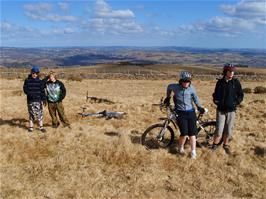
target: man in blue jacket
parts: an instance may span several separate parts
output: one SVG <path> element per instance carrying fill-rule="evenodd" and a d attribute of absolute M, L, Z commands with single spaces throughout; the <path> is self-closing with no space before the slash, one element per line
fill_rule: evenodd
<path fill-rule="evenodd" d="M 228 143 L 229 143 L 229 139 L 233 132 L 233 128 L 237 106 L 243 101 L 244 96 L 241 85 L 238 79 L 234 78 L 234 72 L 236 68 L 235 65 L 229 64 L 225 64 L 223 70 L 223 78 L 219 79 L 216 84 L 215 90 L 213 94 L 213 102 L 217 105 L 216 118 L 217 122 L 216 131 L 212 148 L 213 151 L 217 148 L 221 138 L 223 139 L 223 147 L 226 153 L 229 154 L 231 153 Z"/>
<path fill-rule="evenodd" d="M 46 106 L 45 84 L 44 83 L 39 77 L 40 70 L 38 66 L 33 66 L 31 70 L 31 74 L 29 75 L 27 79 L 25 79 L 23 87 L 24 92 L 27 96 L 27 101 L 29 116 L 29 125 L 28 132 L 32 132 L 33 131 L 34 121 L 38 120 L 40 130 L 43 132 L 47 132 L 46 131 L 43 126 L 43 105 Z"/>

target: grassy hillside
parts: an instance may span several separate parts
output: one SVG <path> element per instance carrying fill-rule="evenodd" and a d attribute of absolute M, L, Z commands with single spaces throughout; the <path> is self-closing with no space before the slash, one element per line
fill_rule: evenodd
<path fill-rule="evenodd" d="M 60 78 L 69 79 L 95 79 L 99 78 L 118 79 L 167 79 L 172 78 L 177 76 L 179 71 L 188 71 L 192 72 L 195 77 L 202 79 L 202 76 L 206 76 L 213 75 L 208 79 L 213 79 L 218 76 L 222 74 L 222 67 L 215 67 L 211 65 L 196 65 L 174 64 L 161 64 L 151 65 L 133 64 L 129 62 L 117 62 L 119 63 L 101 64 L 90 66 L 77 67 L 61 68 L 49 68 L 41 67 L 41 72 L 43 75 L 48 74 L 50 70 L 56 71 Z M 239 67 L 236 72 L 239 78 L 248 79 L 266 80 L 266 69 L 260 68 L 243 68 Z M 26 68 L 12 68 L 0 67 L 0 77 L 5 78 L 20 78 L 24 79 L 30 71 L 30 67 Z"/>
<path fill-rule="evenodd" d="M 28 116 L 25 96 L 22 92 L 23 81 L 1 79 L 0 91 L 1 95 L 0 123 L 1 135 L 1 163 L 0 167 L 1 183 L 1 198 L 19 199 L 24 198 L 156 198 L 259 198 L 263 199 L 266 195 L 266 168 L 265 151 L 266 147 L 265 104 L 265 94 L 246 94 L 244 101 L 238 111 L 233 139 L 231 143 L 233 155 L 227 156 L 220 147 L 215 153 L 206 148 L 198 149 L 198 157 L 195 161 L 188 158 L 189 150 L 188 145 L 186 149 L 187 155 L 182 157 L 171 150 L 157 150 L 147 151 L 139 142 L 141 134 L 149 125 L 158 122 L 157 118 L 164 115 L 157 107 L 152 106 L 152 102 L 156 104 L 165 93 L 166 86 L 175 80 L 102 80 L 64 81 L 67 91 L 67 95 L 64 103 L 66 113 L 72 124 L 71 129 L 60 126 L 57 130 L 50 127 L 51 121 L 46 107 L 45 112 L 45 124 L 47 132 L 44 136 L 37 129 L 29 136 L 26 129 Z M 204 106 L 210 110 L 205 119 L 215 118 L 215 109 L 210 98 L 216 82 L 195 80 L 193 83 Z M 127 112 L 127 117 L 121 120 L 97 118 L 81 118 L 76 114 L 81 111 L 81 106 L 86 106 L 88 112 L 95 112 L 105 110 Z M 110 99 L 116 104 L 91 104 L 84 99 L 87 91 L 89 95 Z M 260 85 L 265 86 L 266 82 L 252 82 L 242 81 L 243 87 L 253 88 Z"/>

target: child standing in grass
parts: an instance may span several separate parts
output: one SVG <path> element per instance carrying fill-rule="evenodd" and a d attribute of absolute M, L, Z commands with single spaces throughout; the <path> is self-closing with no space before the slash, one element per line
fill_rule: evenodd
<path fill-rule="evenodd" d="M 47 132 L 46 131 L 43 126 L 43 105 L 46 106 L 45 83 L 44 85 L 44 83 L 39 77 L 40 70 L 38 66 L 33 66 L 31 70 L 31 74 L 28 77 L 24 82 L 23 88 L 24 92 L 27 96 L 27 103 L 29 115 L 29 125 L 28 132 L 32 132 L 33 131 L 34 121 L 38 120 L 40 130 L 43 132 Z"/>
<path fill-rule="evenodd" d="M 68 120 L 65 115 L 63 104 L 62 102 L 66 95 L 66 91 L 65 87 L 63 83 L 57 79 L 55 72 L 52 71 L 49 73 L 48 80 L 46 83 L 46 87 L 48 104 L 48 108 L 50 115 L 52 119 L 52 124 L 54 128 L 57 128 L 59 125 L 60 124 L 57 118 L 57 112 L 58 114 L 60 119 L 64 126 L 70 126 L 70 124 Z"/>

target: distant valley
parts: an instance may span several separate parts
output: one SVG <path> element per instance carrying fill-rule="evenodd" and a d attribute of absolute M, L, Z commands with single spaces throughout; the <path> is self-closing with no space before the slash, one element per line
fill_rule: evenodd
<path fill-rule="evenodd" d="M 32 65 L 39 65 L 45 67 L 65 67 L 88 66 L 106 63 L 122 63 L 136 65 L 174 64 L 184 64 L 204 66 L 204 65 L 213 66 L 220 66 L 227 62 L 239 64 L 244 67 L 255 67 L 266 68 L 266 49 L 208 49 L 200 48 L 178 47 L 172 47 L 86 47 L 48 48 L 25 48 L 1 47 L 1 55 L 0 62 L 2 67 L 29 67 Z"/>

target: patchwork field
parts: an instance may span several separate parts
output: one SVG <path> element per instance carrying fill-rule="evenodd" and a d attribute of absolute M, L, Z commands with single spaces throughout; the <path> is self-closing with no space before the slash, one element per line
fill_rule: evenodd
<path fill-rule="evenodd" d="M 165 115 L 152 103 L 158 103 L 165 94 L 166 86 L 176 80 L 89 80 L 75 81 L 63 80 L 67 90 L 67 95 L 64 103 L 66 114 L 71 122 L 71 129 L 60 126 L 58 129 L 53 129 L 47 108 L 45 108 L 45 117 L 44 122 L 48 133 L 44 135 L 36 128 L 31 136 L 27 131 L 27 122 L 28 116 L 25 96 L 22 90 L 23 80 L 11 80 L 1 79 L 0 91 L 1 95 L 0 125 L 1 135 L 1 163 L 0 167 L 1 183 L 1 198 L 95 198 L 196 198 L 266 198 L 266 161 L 265 157 L 266 141 L 266 126 L 265 122 L 266 114 L 266 94 L 257 94 L 253 93 L 245 94 L 244 102 L 238 110 L 233 139 L 231 142 L 232 156 L 225 155 L 221 147 L 215 153 L 206 148 L 197 149 L 198 156 L 196 160 L 190 160 L 188 145 L 186 148 L 187 156 L 181 157 L 176 152 L 163 149 L 148 151 L 139 143 L 142 132 L 150 125 L 157 122 L 159 117 Z M 204 107 L 210 109 L 204 119 L 215 119 L 215 107 L 212 102 L 211 96 L 215 85 L 215 80 L 208 81 L 194 80 L 193 83 Z M 87 106 L 86 112 L 92 113 L 105 110 L 112 111 L 125 111 L 128 115 L 122 120 L 87 117 L 82 119 L 77 113 L 81 112 L 81 106 Z M 86 92 L 91 96 L 109 99 L 116 103 L 112 104 L 86 102 Z M 266 81 L 242 81 L 243 88 L 254 88 L 258 86 L 266 86 Z"/>

